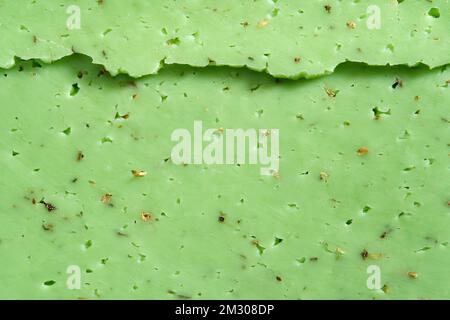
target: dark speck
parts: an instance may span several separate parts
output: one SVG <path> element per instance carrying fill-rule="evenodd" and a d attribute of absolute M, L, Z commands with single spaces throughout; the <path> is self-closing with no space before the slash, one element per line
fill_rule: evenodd
<path fill-rule="evenodd" d="M 52 211 L 56 210 L 56 208 L 53 204 L 45 202 L 44 200 L 41 200 L 39 203 L 43 204 L 48 211 L 48 212 L 52 212 Z"/>
<path fill-rule="evenodd" d="M 365 248 L 361 253 L 361 257 L 365 260 L 368 258 L 368 252 Z"/>
<path fill-rule="evenodd" d="M 84 155 L 82 151 L 79 151 L 77 154 L 77 161 L 82 161 L 80 160 L 84 159 Z"/>

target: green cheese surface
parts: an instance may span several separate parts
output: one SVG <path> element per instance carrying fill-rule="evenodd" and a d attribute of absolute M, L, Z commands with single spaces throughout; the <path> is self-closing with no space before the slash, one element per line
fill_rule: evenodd
<path fill-rule="evenodd" d="M 0 298 L 53 299 L 131 299 L 413 299 L 450 299 L 449 204 L 449 70 L 445 67 L 377 67 L 351 63 L 340 64 L 332 75 L 310 80 L 278 80 L 264 73 L 227 67 L 196 68 L 187 66 L 166 66 L 157 74 L 136 79 L 123 75 L 112 77 L 84 55 L 75 55 L 50 64 L 17 60 L 13 68 L 0 70 L 0 170 L 0 247 L 1 275 Z M 278 128 L 280 140 L 280 168 L 274 176 L 261 176 L 257 165 L 175 165 L 171 159 L 171 133 L 178 128 L 191 129 L 197 119 L 210 128 Z M 130 46 L 114 52 L 106 63 L 108 70 L 119 70 L 118 62 L 129 74 L 151 73 L 163 52 L 143 68 L 133 69 L 143 57 L 141 48 L 149 48 L 144 39 L 133 39 L 137 47 Z M 54 39 L 43 44 L 42 51 L 31 49 L 28 54 L 9 52 L 15 55 L 43 58 L 50 52 L 65 55 L 65 45 Z M 343 55 L 319 58 L 311 46 L 312 61 L 318 73 L 333 67 Z M 81 289 L 72 291 L 67 286 L 69 266 L 81 268 Z M 367 287 L 369 266 L 380 268 L 382 288 L 373 290 Z M 171 53 L 171 61 L 203 65 L 202 55 L 186 55 L 183 61 L 182 50 Z M 400 48 L 392 63 L 417 62 L 422 51 L 414 51 L 403 60 Z M 81 44 L 84 35 L 72 36 L 86 54 L 95 55 L 92 43 Z M 299 72 L 283 64 L 279 70 L 274 56 L 274 74 L 295 75 Z M 439 49 L 431 50 L 429 64 L 441 64 Z M 261 18 L 278 3 L 260 5 Z M 100 20 L 96 32 L 115 25 Z M 367 55 L 363 60 L 375 59 L 390 60 L 379 54 Z M 423 6 L 410 1 L 403 2 L 413 10 Z M 200 19 L 202 13 L 191 11 L 191 20 Z M 240 54 L 230 65 L 242 65 Z M 23 41 L 11 32 L 19 48 Z M 220 62 L 220 49 L 213 58 Z M 45 6 L 41 1 L 27 6 Z M 135 58 L 121 59 L 133 52 Z M 119 37 L 115 30 L 108 37 Z"/>

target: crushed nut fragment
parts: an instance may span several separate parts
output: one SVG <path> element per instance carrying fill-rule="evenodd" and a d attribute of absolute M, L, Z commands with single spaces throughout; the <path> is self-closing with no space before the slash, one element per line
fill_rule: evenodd
<path fill-rule="evenodd" d="M 384 254 L 383 256 L 383 253 L 372 253 L 368 254 L 368 257 L 373 260 L 378 260 L 382 258 L 383 258 Z"/>
<path fill-rule="evenodd" d="M 77 156 L 77 161 L 81 161 L 85 157 L 82 151 L 78 151 Z"/>
<path fill-rule="evenodd" d="M 390 289 L 388 285 L 385 284 L 381 289 L 385 294 L 386 294 L 390 293 Z"/>
<path fill-rule="evenodd" d="M 269 23 L 270 22 L 266 19 L 262 19 L 264 20 L 260 20 L 257 24 L 258 29 L 259 28 L 263 28 L 267 26 Z"/>
<path fill-rule="evenodd" d="M 329 88 L 325 88 L 325 90 L 328 96 L 332 98 L 335 98 L 336 97 L 338 92 L 340 91 L 338 90 L 331 89 Z"/>
<path fill-rule="evenodd" d="M 151 220 L 152 218 L 152 214 L 147 212 L 142 212 L 141 215 L 141 219 L 146 222 Z"/>
<path fill-rule="evenodd" d="M 328 173 L 327 173 L 323 171 L 319 173 L 320 180 L 327 182 L 325 181 L 327 181 L 329 177 Z"/>
<path fill-rule="evenodd" d="M 360 156 L 366 155 L 369 151 L 370 150 L 366 147 L 361 147 L 357 150 L 357 154 Z"/>
<path fill-rule="evenodd" d="M 143 177 L 147 175 L 147 172 L 146 171 L 138 170 L 133 170 L 130 172 L 134 175 L 132 176 L 139 177 Z"/>
<path fill-rule="evenodd" d="M 111 198 L 112 198 L 112 194 L 107 194 L 109 193 L 102 195 L 101 200 L 101 202 L 105 203 L 105 204 L 110 202 Z"/>
<path fill-rule="evenodd" d="M 356 27 L 356 23 L 353 21 L 348 21 L 346 24 L 348 28 L 353 29 L 357 28 Z"/>
<path fill-rule="evenodd" d="M 280 172 L 276 170 L 273 170 L 272 174 L 273 178 L 277 179 L 278 180 L 279 180 L 281 176 L 280 177 Z"/>
<path fill-rule="evenodd" d="M 54 226 L 53 225 L 48 223 L 44 223 L 42 226 L 43 229 L 47 231 L 53 231 Z"/>
<path fill-rule="evenodd" d="M 42 199 L 39 203 L 44 205 L 45 207 L 48 211 L 49 212 L 56 210 L 56 207 L 50 203 L 48 203 L 43 200 Z"/>
<path fill-rule="evenodd" d="M 368 258 L 369 254 L 367 250 L 365 248 L 361 253 L 361 258 L 362 256 L 363 260 L 366 260 Z"/>

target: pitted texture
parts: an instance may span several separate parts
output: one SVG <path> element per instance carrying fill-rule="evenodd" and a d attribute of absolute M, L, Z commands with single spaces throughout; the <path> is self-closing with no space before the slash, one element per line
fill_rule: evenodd
<path fill-rule="evenodd" d="M 432 68 L 449 63 L 450 42 L 447 35 L 450 28 L 450 5 L 448 0 L 409 0 L 399 3 L 395 0 L 349 1 L 332 0 L 262 1 L 174 1 L 112 0 L 98 1 L 88 0 L 37 1 L 9 1 L 1 0 L 0 5 L 2 9 L 0 66 L 6 69 L 14 65 L 14 56 L 26 59 L 36 58 L 48 62 L 57 60 L 74 52 L 86 54 L 96 63 L 103 65 L 111 74 L 126 73 L 134 77 L 157 73 L 160 68 L 167 64 L 184 64 L 201 67 L 211 65 L 244 66 L 254 70 L 264 71 L 274 76 L 291 78 L 312 77 L 333 72 L 336 66 L 345 61 L 363 62 L 372 65 L 411 65 L 424 64 Z M 74 5 L 80 9 L 80 29 L 67 28 L 67 20 L 72 21 L 74 11 L 66 11 Z"/>

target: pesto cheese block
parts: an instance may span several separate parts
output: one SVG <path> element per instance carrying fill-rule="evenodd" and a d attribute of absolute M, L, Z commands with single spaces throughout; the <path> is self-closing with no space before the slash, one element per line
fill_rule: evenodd
<path fill-rule="evenodd" d="M 90 57 L 76 54 L 47 65 L 40 60 L 14 61 L 14 67 L 0 70 L 0 101 L 2 118 L 0 122 L 0 270 L 1 274 L 0 299 L 446 299 L 450 299 L 449 266 L 449 108 L 449 68 L 368 66 L 356 63 L 342 63 L 332 74 L 314 79 L 284 80 L 244 68 L 218 67 L 165 66 L 158 74 L 135 78 L 125 75 L 112 76 L 104 67 L 93 64 Z M 151 48 L 147 38 L 134 39 L 140 50 L 117 42 L 117 51 L 107 51 L 107 70 L 123 69 L 133 75 L 151 71 L 138 62 Z M 230 129 L 247 134 L 243 159 L 227 158 Z M 107 21 L 105 16 L 96 30 L 113 27 L 105 38 L 117 39 L 123 19 Z M 336 60 L 315 56 L 312 65 L 335 66 Z M 80 46 L 88 54 L 97 40 L 91 33 Z M 408 59 L 395 62 L 414 62 L 425 51 L 409 49 Z M 251 25 L 266 14 L 268 4 L 261 5 L 260 14 L 248 18 Z M 294 75 L 299 71 L 284 64 L 277 74 Z M 61 48 L 57 41 L 49 41 L 42 54 Z M 406 1 L 400 5 L 421 8 L 423 2 Z M 333 7 L 327 26 L 340 11 L 332 0 Z M 251 153 L 251 146 L 275 156 L 266 161 L 264 152 Z M 286 23 L 281 9 L 272 22 Z M 439 50 L 432 50 L 428 58 L 438 62 Z M 48 6 L 36 0 L 25 7 Z M 115 2 L 103 1 L 106 11 Z M 40 52 L 30 48 L 28 57 Z M 365 57 L 385 59 L 374 53 Z M 200 13 L 192 13 L 192 19 L 199 19 Z M 94 3 L 93 13 L 102 9 Z M 280 39 L 279 46 L 288 46 Z"/>

